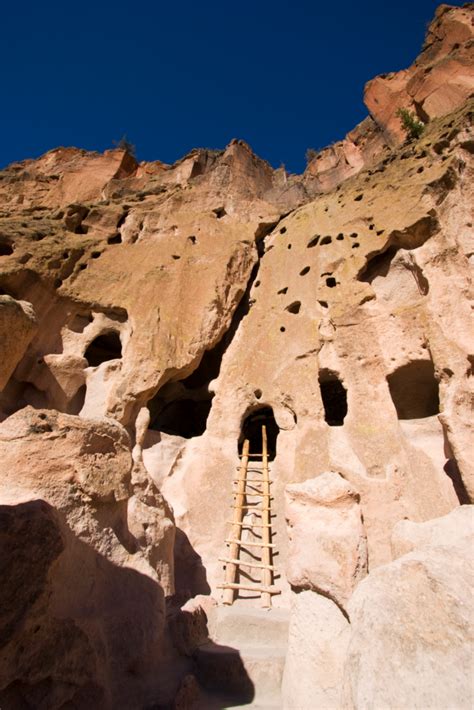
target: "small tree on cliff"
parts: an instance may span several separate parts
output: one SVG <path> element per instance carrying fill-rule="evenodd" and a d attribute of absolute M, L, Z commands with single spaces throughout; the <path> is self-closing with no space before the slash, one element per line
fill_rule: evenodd
<path fill-rule="evenodd" d="M 399 108 L 395 114 L 401 119 L 402 126 L 406 133 L 408 139 L 418 139 L 422 134 L 426 125 L 417 119 L 414 113 L 405 108 Z"/>
<path fill-rule="evenodd" d="M 136 157 L 136 149 L 135 145 L 128 141 L 127 137 L 125 133 L 119 141 L 113 141 L 114 146 L 118 149 L 126 151 L 129 154 L 134 157 Z"/>

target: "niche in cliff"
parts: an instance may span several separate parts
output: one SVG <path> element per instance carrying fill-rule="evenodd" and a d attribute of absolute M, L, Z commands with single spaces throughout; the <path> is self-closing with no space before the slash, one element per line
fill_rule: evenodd
<path fill-rule="evenodd" d="M 429 360 L 417 360 L 400 367 L 391 374 L 387 376 L 387 380 L 391 396 L 397 412 L 398 419 L 402 420 L 417 419 L 433 416 L 439 413 L 439 387 L 435 375 L 433 363 Z"/>
<path fill-rule="evenodd" d="M 326 423 L 330 426 L 342 426 L 348 410 L 347 401 L 347 392 L 341 381 L 336 373 L 327 369 L 322 369 L 319 374 L 319 383 L 324 410 Z"/>
<path fill-rule="evenodd" d="M 120 337 L 117 331 L 110 331 L 97 337 L 90 343 L 85 352 L 84 356 L 90 367 L 96 367 L 108 361 L 122 358 L 122 349 Z"/>

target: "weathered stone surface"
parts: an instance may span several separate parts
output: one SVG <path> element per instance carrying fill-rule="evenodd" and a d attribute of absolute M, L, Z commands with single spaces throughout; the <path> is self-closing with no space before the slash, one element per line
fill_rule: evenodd
<path fill-rule="evenodd" d="M 353 487 L 336 472 L 325 472 L 316 478 L 297 484 L 287 486 L 285 493 L 286 501 L 285 509 L 288 526 L 289 544 L 286 576 L 291 585 L 299 589 L 308 589 L 319 592 L 329 597 L 341 606 L 345 607 L 354 589 L 367 573 L 367 542 L 359 503 L 360 497 Z"/>
<path fill-rule="evenodd" d="M 0 391 L 4 388 L 18 363 L 24 355 L 28 346 L 37 330 L 37 323 L 33 308 L 28 302 L 19 302 L 8 296 L 0 296 L 0 342 L 1 346 L 0 359 Z"/>
<path fill-rule="evenodd" d="M 163 595 L 220 595 L 233 485 L 248 417 L 263 410 L 269 428 L 278 436 L 270 465 L 273 560 L 277 568 L 275 606 L 289 605 L 292 583 L 326 591 L 344 608 L 366 562 L 361 546 L 366 535 L 370 570 L 375 571 L 399 553 L 390 540 L 400 521 L 426 522 L 455 510 L 474 495 L 472 441 L 473 331 L 471 325 L 473 234 L 472 101 L 464 101 L 471 77 L 467 61 L 471 47 L 470 7 L 440 9 L 421 58 L 407 71 L 377 79 L 367 90 L 377 108 L 341 142 L 325 150 L 304 176 L 292 176 L 258 158 L 243 141 L 234 140 L 222 151 L 196 149 L 173 165 L 140 163 L 122 150 L 100 154 L 66 148 L 6 168 L 0 174 L 0 332 L 2 349 L 0 407 L 1 501 L 12 507 L 43 500 L 49 508 L 41 525 L 65 546 L 54 559 L 37 552 L 48 579 L 38 592 L 43 600 L 31 619 L 71 620 L 65 638 L 71 638 L 71 656 L 51 660 L 57 631 L 40 635 L 32 653 L 13 670 L 9 655 L 3 687 L 34 707 L 52 677 L 49 702 L 101 705 L 149 707 L 170 703 L 189 668 L 189 657 L 178 659 L 165 630 Z M 285 488 L 290 484 L 323 485 L 322 471 L 340 471 L 347 496 L 340 510 L 318 498 L 317 509 L 329 524 L 314 523 L 323 556 L 315 560 L 309 545 L 293 553 L 285 531 Z M 402 103 L 430 120 L 421 138 L 401 145 L 392 114 Z M 221 652 L 211 645 L 202 660 L 211 678 L 217 676 L 214 661 Z M 124 651 L 119 615 L 133 630 L 129 651 Z M 299 510 L 294 530 L 304 542 L 311 534 Z M 15 631 L 17 650 L 27 642 L 28 623 Z M 49 584 L 69 597 L 58 611 Z M 231 649 L 221 661 L 234 663 L 239 649 Z M 265 652 L 253 661 L 265 676 Z M 61 672 L 75 689 L 70 693 L 61 684 Z M 284 650 L 280 649 L 274 668 L 280 673 Z M 251 593 L 237 603 L 254 604 Z M 151 605 L 153 624 L 144 624 Z"/>
<path fill-rule="evenodd" d="M 473 580 L 472 552 L 474 544 L 473 514 L 454 511 L 444 518 L 419 525 L 400 523 L 397 531 L 415 548 L 390 564 L 373 571 L 358 587 L 349 604 L 351 635 L 345 669 L 345 707 L 362 709 L 376 707 L 439 708 L 443 707 L 470 708 L 474 699 L 472 682 L 473 674 L 474 641 L 472 592 Z"/>
<path fill-rule="evenodd" d="M 337 710 L 341 707 L 341 693 L 344 663 L 350 634 L 350 624 L 334 602 L 312 591 L 303 591 L 297 594 L 292 594 L 288 647 L 282 686 L 283 707 L 287 710 L 311 710 L 318 708 Z"/>

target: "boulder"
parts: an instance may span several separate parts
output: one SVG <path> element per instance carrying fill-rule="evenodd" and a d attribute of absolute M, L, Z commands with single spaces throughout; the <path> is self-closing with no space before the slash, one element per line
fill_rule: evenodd
<path fill-rule="evenodd" d="M 299 484 L 287 485 L 285 492 L 289 541 L 287 577 L 291 585 L 296 588 L 317 591 L 334 600 L 338 605 L 345 607 L 354 589 L 367 572 L 367 543 L 357 491 L 337 472 L 325 472 L 319 476 Z"/>
<path fill-rule="evenodd" d="M 440 519 L 420 524 L 400 522 L 396 536 L 410 540 L 409 546 L 420 545 L 390 564 L 376 569 L 359 585 L 348 606 L 352 630 L 347 655 L 344 680 L 344 707 L 362 710 L 372 708 L 417 708 L 425 710 L 444 708 L 471 709 L 473 704 L 474 612 L 472 589 L 474 581 L 472 558 L 474 546 L 474 530 L 472 513 L 457 510 Z"/>
<path fill-rule="evenodd" d="M 341 689 L 345 656 L 350 633 L 350 623 L 333 601 L 309 590 L 292 595 L 288 647 L 282 685 L 283 708 L 287 710 L 312 710 L 317 707 L 326 710 L 339 710 L 341 706 Z"/>

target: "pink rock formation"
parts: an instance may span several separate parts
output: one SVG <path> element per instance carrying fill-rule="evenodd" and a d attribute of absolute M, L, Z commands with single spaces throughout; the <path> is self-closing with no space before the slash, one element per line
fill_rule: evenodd
<path fill-rule="evenodd" d="M 294 609 L 283 701 L 291 708 L 297 639 L 310 648 L 303 620 L 321 613 L 331 626 L 307 661 L 305 676 L 323 679 L 325 650 L 346 630 L 345 610 L 352 626 L 346 685 L 349 708 L 393 703 L 394 685 L 383 695 L 366 673 L 386 654 L 403 662 L 401 648 L 433 627 L 418 611 L 420 597 L 409 593 L 413 583 L 424 594 L 436 583 L 449 649 L 444 655 L 423 645 L 422 695 L 408 682 L 400 691 L 407 708 L 426 701 L 431 673 L 463 708 L 466 703 L 465 671 L 456 691 L 443 669 L 465 661 L 449 618 L 467 622 L 458 608 L 465 592 L 449 580 L 450 553 L 417 548 L 393 561 L 411 545 L 409 531 L 396 542 L 399 529 L 445 516 L 474 498 L 472 297 L 473 101 L 468 99 L 471 6 L 440 9 L 421 58 L 408 70 L 368 86 L 373 114 L 302 176 L 289 176 L 256 157 L 245 143 L 235 140 L 223 151 L 195 150 L 174 165 L 137 162 L 123 150 L 101 155 L 73 149 L 54 150 L 37 160 L 15 164 L 0 172 L 0 483 L 2 563 L 8 571 L 0 605 L 6 631 L 0 642 L 0 706 L 138 708 L 193 703 L 201 688 L 188 676 L 200 652 L 202 678 L 214 679 L 239 658 L 238 647 L 219 651 L 215 644 L 199 645 L 205 636 L 202 609 L 213 609 L 223 581 L 232 493 L 244 431 L 256 413 L 266 422 L 272 453 L 270 469 L 275 606 Z M 400 145 L 392 113 L 403 103 L 430 119 L 421 138 Z M 264 642 L 228 673 L 249 690 L 268 666 Z M 285 625 L 279 618 L 278 648 L 269 666 L 277 690 L 284 663 Z M 414 623 L 404 630 L 393 580 L 398 573 L 407 591 L 407 612 Z M 376 608 L 395 614 L 397 643 L 389 645 Z M 165 608 L 191 615 L 175 636 Z M 342 642 L 333 661 L 338 685 L 345 653 Z M 336 702 L 332 688 L 321 685 L 320 701 Z M 289 541 L 285 519 L 285 489 L 293 530 Z M 242 593 L 236 602 L 245 609 L 256 601 Z M 452 618 L 447 600 L 452 591 L 456 600 Z M 266 634 L 273 624 L 270 612 L 263 625 Z"/>

